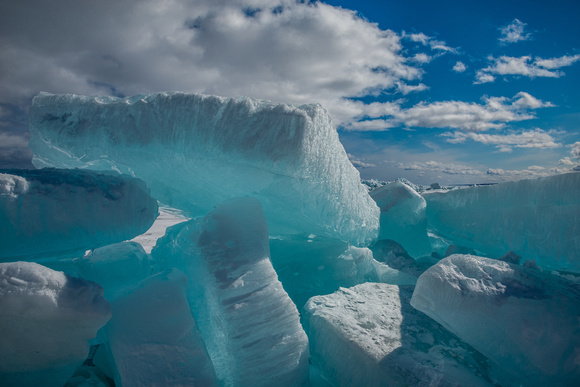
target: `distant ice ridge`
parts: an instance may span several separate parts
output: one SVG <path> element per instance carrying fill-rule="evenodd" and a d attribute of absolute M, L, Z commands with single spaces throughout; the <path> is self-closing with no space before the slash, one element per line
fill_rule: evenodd
<path fill-rule="evenodd" d="M 525 386 L 576 386 L 580 377 L 580 286 L 576 284 L 533 268 L 529 268 L 492 259 L 458 254 L 444 259 L 424 272 L 419 278 L 410 304 L 434 319 L 514 376 Z"/>
<path fill-rule="evenodd" d="M 180 93 L 160 93 L 123 98 L 41 94 L 34 99 L 30 112 L 31 148 L 34 154 L 33 162 L 37 167 L 82 168 L 120 171 L 143 179 L 148 183 L 155 198 L 171 206 L 187 211 L 191 217 L 204 215 L 220 202 L 233 197 L 256 196 L 262 204 L 271 232 L 277 234 L 305 233 L 332 237 L 358 245 L 367 245 L 378 235 L 379 210 L 360 182 L 359 173 L 350 162 L 326 111 L 319 105 L 290 106 L 243 97 L 232 98 Z"/>
<path fill-rule="evenodd" d="M 153 223 L 158 214 L 158 202 L 150 197 L 148 188 L 141 180 L 128 176 L 84 170 L 62 170 L 49 168 L 40 170 L 6 170 L 0 174 L 0 233 L 2 241 L 0 247 L 0 261 L 12 260 L 16 258 L 29 260 L 36 255 L 50 255 L 55 253 L 83 251 L 129 239 L 145 232 Z"/>
<path fill-rule="evenodd" d="M 429 227 L 455 244 L 474 248 L 491 257 L 499 258 L 510 250 L 522 256 L 523 260 L 535 260 L 538 265 L 545 268 L 569 271 L 580 273 L 580 173 L 566 174 L 536 179 L 502 183 L 494 186 L 481 186 L 450 191 L 445 193 L 423 193 L 427 204 L 427 214 Z"/>
<path fill-rule="evenodd" d="M 32 262 L 0 263 L 0 384 L 4 386 L 63 386 L 77 367 L 81 365 L 89 353 L 89 340 L 94 338 L 97 332 L 111 316 L 110 306 L 103 296 L 103 289 L 95 283 L 81 278 L 75 278 Z"/>

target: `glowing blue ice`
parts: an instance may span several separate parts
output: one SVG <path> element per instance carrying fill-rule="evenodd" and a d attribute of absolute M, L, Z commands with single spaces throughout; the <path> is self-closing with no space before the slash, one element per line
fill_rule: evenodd
<path fill-rule="evenodd" d="M 367 244 L 377 236 L 379 210 L 360 182 L 359 173 L 350 162 L 326 111 L 319 105 L 290 106 L 242 97 L 233 99 L 194 94 L 164 93 L 136 96 L 122 99 L 110 97 L 90 97 L 41 93 L 34 100 L 30 112 L 31 148 L 34 154 L 33 162 L 37 167 L 84 168 L 121 171 L 146 180 L 155 198 L 168 205 L 188 211 L 190 216 L 204 216 L 218 203 L 233 197 L 254 196 L 261 200 L 271 233 L 284 234 L 305 233 L 333 237 L 359 245 Z"/>

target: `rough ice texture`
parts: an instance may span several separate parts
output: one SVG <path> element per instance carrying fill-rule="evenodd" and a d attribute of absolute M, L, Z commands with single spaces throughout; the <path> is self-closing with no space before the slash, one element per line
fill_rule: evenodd
<path fill-rule="evenodd" d="M 111 315 L 109 303 L 103 298 L 102 288 L 94 282 L 69 276 L 61 272 L 54 271 L 36 263 L 28 262 L 0 263 L 0 380 L 2 385 L 27 386 L 62 386 L 72 375 L 77 367 L 81 365 L 89 353 L 89 341 L 107 321 Z"/>
<path fill-rule="evenodd" d="M 258 200 L 254 198 L 237 198 L 222 203 L 201 220 L 187 222 L 171 227 L 152 252 L 155 265 L 185 267 L 190 281 L 190 292 L 189 299 L 196 321 L 203 336 L 221 385 L 230 386 L 300 386 L 308 382 L 308 340 L 300 324 L 298 311 L 284 290 L 270 261 L 267 223 Z"/>
<path fill-rule="evenodd" d="M 552 269 L 580 272 L 580 182 L 580 173 L 566 174 L 536 179 L 502 183 L 494 186 L 482 186 L 451 191 L 444 193 L 433 193 L 424 195 L 427 202 L 427 213 L 429 225 L 438 233 L 455 244 L 474 248 L 491 257 L 498 258 L 511 251 L 522 256 L 523 260 L 535 260 L 539 266 Z"/>
<path fill-rule="evenodd" d="M 370 196 L 375 200 L 380 209 L 380 219 L 379 240 L 383 240 L 387 239 L 394 240 L 401 244 L 408 252 L 412 256 L 416 258 L 431 254 L 431 248 L 427 233 L 426 204 L 425 199 L 412 188 L 408 185 L 398 181 L 380 187 L 370 192 Z"/>
<path fill-rule="evenodd" d="M 580 286 L 541 271 L 487 258 L 467 255 L 453 255 L 444 259 L 421 275 L 416 286 L 411 304 L 437 321 L 518 378 L 526 385 L 574 385 L 580 378 Z"/>
<path fill-rule="evenodd" d="M 205 346 L 191 313 L 187 298 L 187 276 L 177 269 L 147 278 L 129 293 L 112 302 L 113 317 L 106 327 L 106 333 L 109 340 L 107 344 L 117 369 L 115 383 L 124 387 L 139 386 L 217 386 L 216 376 Z"/>
<path fill-rule="evenodd" d="M 102 170 L 116 170 L 135 175 L 148 183 L 155 198 L 171 206 L 188 211 L 192 217 L 204 215 L 218 203 L 233 197 L 254 196 L 260 199 L 272 233 L 291 233 L 302 232 L 331 236 L 359 245 L 369 242 L 377 236 L 379 210 L 360 182 L 359 173 L 350 162 L 326 111 L 319 105 L 290 106 L 243 97 L 231 99 L 197 94 L 161 93 L 123 98 L 41 94 L 34 98 L 30 113 L 31 147 L 35 166 L 54 166 L 62 168 L 88 168 Z"/>
<path fill-rule="evenodd" d="M 157 201 L 150 197 L 148 189 L 143 181 L 127 176 L 122 176 L 83 170 L 40 169 L 42 170 L 6 170 L 0 174 L 0 233 L 2 240 L 0 244 L 0 260 L 31 259 L 39 255 L 50 255 L 65 251 L 82 251 L 122 241 L 143 233 L 152 225 L 158 213 Z"/>
<path fill-rule="evenodd" d="M 148 255 L 145 252 L 141 245 L 135 242 L 121 242 L 96 249 L 81 257 L 73 260 L 77 274 L 81 277 L 95 282 L 102 286 L 104 290 L 104 294 L 107 300 L 113 300 L 119 295 L 125 292 L 130 291 L 142 280 L 151 275 L 151 267 Z"/>
<path fill-rule="evenodd" d="M 349 287 L 366 282 L 385 282 L 393 284 L 408 285 L 413 284 L 417 281 L 413 276 L 403 273 L 375 260 L 371 251 L 367 248 L 357 248 L 339 240 L 310 236 L 311 237 L 279 238 L 270 238 L 270 247 L 272 263 L 285 289 L 300 310 L 310 298 L 316 295 L 329 294 L 335 291 L 340 287 Z"/>
<path fill-rule="evenodd" d="M 409 305 L 412 288 L 376 283 L 366 283 L 350 288 L 341 288 L 333 294 L 311 298 L 305 307 L 305 317 L 311 345 L 312 362 L 334 386 L 484 386 L 489 384 L 485 358 L 461 342 L 438 324 Z"/>

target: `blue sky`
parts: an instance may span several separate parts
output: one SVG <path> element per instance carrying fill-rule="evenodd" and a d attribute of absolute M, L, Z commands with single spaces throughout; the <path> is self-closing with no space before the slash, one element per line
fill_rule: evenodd
<path fill-rule="evenodd" d="M 563 173 L 580 166 L 580 22 L 580 3 L 573 1 L 412 1 L 332 1 L 312 3 L 289 0 L 188 1 L 170 0 L 75 2 L 64 1 L 8 0 L 0 4 L 0 167 L 27 167 L 31 156 L 27 148 L 27 113 L 31 98 L 39 92 L 120 95 L 172 90 L 233 96 L 244 95 L 288 103 L 321 103 L 330 113 L 353 164 L 359 168 L 362 177 L 390 180 L 400 177 L 426 184 L 437 181 L 445 184 L 493 182 Z"/>

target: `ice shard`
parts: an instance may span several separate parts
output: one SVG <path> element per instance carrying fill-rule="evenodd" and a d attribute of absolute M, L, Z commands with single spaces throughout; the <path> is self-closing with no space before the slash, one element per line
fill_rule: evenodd
<path fill-rule="evenodd" d="M 426 204 L 425 199 L 407 184 L 397 181 L 380 187 L 370 192 L 370 196 L 375 200 L 380 209 L 381 214 L 380 219 L 379 240 L 394 240 L 402 245 L 410 255 L 416 258 L 431 255 L 431 247 L 427 233 Z"/>
<path fill-rule="evenodd" d="M 258 200 L 254 198 L 235 198 L 222 203 L 201 220 L 182 223 L 169 228 L 166 234 L 152 251 L 154 266 L 169 266 L 184 267 L 188 275 L 190 286 L 189 298 L 195 318 L 206 344 L 221 385 L 230 386 L 298 386 L 308 383 L 308 340 L 300 324 L 298 311 L 284 290 L 270 261 L 267 223 Z"/>
<path fill-rule="evenodd" d="M 62 386 L 73 374 L 76 368 L 82 364 L 89 352 L 89 341 L 96 336 L 97 332 L 107 321 L 111 315 L 110 305 L 103 297 L 102 287 L 93 282 L 69 276 L 61 272 L 55 271 L 33 262 L 0 263 L 0 366 L 0 384 L 8 386 Z"/>
<path fill-rule="evenodd" d="M 311 362 L 317 366 L 324 377 L 336 386 L 492 386 L 484 357 L 463 343 L 430 318 L 410 306 L 412 287 L 375 283 L 366 283 L 350 288 L 342 288 L 332 294 L 310 298 L 305 307 L 305 319 L 311 345 Z"/>
<path fill-rule="evenodd" d="M 217 386 L 217 380 L 203 340 L 192 317 L 187 298 L 187 278 L 184 273 L 178 270 L 172 270 L 147 278 L 131 291 L 112 302 L 113 317 L 105 329 L 108 340 L 108 346 L 116 367 L 115 384 L 125 386 Z"/>
<path fill-rule="evenodd" d="M 467 255 L 451 255 L 429 269 L 419 277 L 411 302 L 414 307 L 430 316 L 516 377 L 525 385 L 535 386 L 558 385 L 575 385 L 580 378 L 580 319 L 580 285 L 541 271 L 497 260 Z"/>
<path fill-rule="evenodd" d="M 503 183 L 491 186 L 480 186 L 450 191 L 445 193 L 425 193 L 429 227 L 455 244 L 473 248 L 491 257 L 500 258 L 509 251 L 521 255 L 524 260 L 535 260 L 540 267 L 580 273 L 580 182 L 580 172 L 541 178 Z"/>
<path fill-rule="evenodd" d="M 83 170 L 40 169 L 42 170 L 6 170 L 0 174 L 0 233 L 2 240 L 0 247 L 0 261 L 14 260 L 15 258 L 28 260 L 43 255 L 53 256 L 57 253 L 67 252 L 80 252 L 132 238 L 146 231 L 153 223 L 158 213 L 158 202 L 150 197 L 148 188 L 143 181 L 127 176 Z"/>
<path fill-rule="evenodd" d="M 334 237 L 358 245 L 367 244 L 377 236 L 379 210 L 360 182 L 359 173 L 350 162 L 327 113 L 320 105 L 291 106 L 243 97 L 233 98 L 181 93 L 160 93 L 123 98 L 41 94 L 34 99 L 30 112 L 31 148 L 34 154 L 33 162 L 37 167 L 84 168 L 121 171 L 145 180 L 151 188 L 153 196 L 161 202 L 186 211 L 193 217 L 205 215 L 217 204 L 232 197 L 253 196 L 261 200 L 271 233 L 290 234 L 303 232 Z"/>

